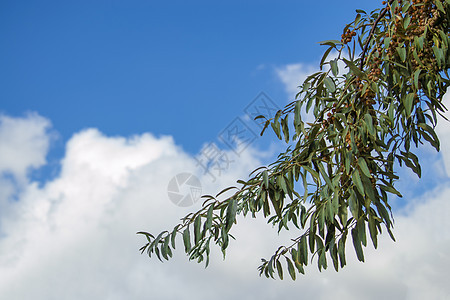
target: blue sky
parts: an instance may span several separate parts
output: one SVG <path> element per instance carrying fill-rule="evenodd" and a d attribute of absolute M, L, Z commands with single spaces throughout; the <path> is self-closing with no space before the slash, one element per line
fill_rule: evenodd
<path fill-rule="evenodd" d="M 226 260 L 222 261 L 220 250 L 214 248 L 212 263 L 208 269 L 187 260 L 179 250 L 172 261 L 165 264 L 138 254 L 143 241 L 133 233 L 142 230 L 156 232 L 174 226 L 183 215 L 200 207 L 200 201 L 187 208 L 175 206 L 167 197 L 168 182 L 181 172 L 197 173 L 205 193 L 213 193 L 247 175 L 251 170 L 272 159 L 284 146 L 273 141 L 273 134 L 257 138 L 238 154 L 219 140 L 220 134 L 235 122 L 243 122 L 257 135 L 259 127 L 245 116 L 245 109 L 264 92 L 279 108 L 293 100 L 296 84 L 316 69 L 323 50 L 317 42 L 329 39 L 339 39 L 343 27 L 354 18 L 356 8 L 374 10 L 382 1 L 168 1 L 44 1 L 0 1 L 0 8 L 0 160 L 0 270 L 0 299 L 148 299 L 150 294 L 156 299 L 273 299 L 297 297 L 300 290 L 306 299 L 449 299 L 450 291 L 446 279 L 450 261 L 449 201 L 450 171 L 450 124 L 441 122 L 438 130 L 442 145 L 441 155 L 426 145 L 420 151 L 424 178 L 420 180 L 411 172 L 403 170 L 398 187 L 406 195 L 403 201 L 393 200 L 397 242 L 393 243 L 384 234 L 377 250 L 367 246 L 366 264 L 357 263 L 352 247 L 348 243 L 348 266 L 337 274 L 332 269 L 320 273 L 311 265 L 306 276 L 294 282 L 269 280 L 258 277 L 256 269 L 261 257 L 269 257 L 278 246 L 293 237 L 286 233 L 278 235 L 264 224 L 264 219 L 240 220 Z M 217 143 L 232 161 L 231 167 L 214 179 L 200 171 L 195 157 L 212 143 Z"/>
<path fill-rule="evenodd" d="M 260 91 L 264 91 L 282 106 L 294 95 L 287 95 L 274 71 L 276 67 L 295 62 L 314 62 L 320 58 L 322 49 L 316 42 L 340 36 L 341 27 L 354 17 L 355 7 L 375 8 L 373 1 L 318 2 L 290 1 L 232 1 L 222 2 L 200 1 L 111 1 L 2 1 L 0 13 L 0 35 L 4 43 L 0 50 L 1 112 L 12 115 L 20 115 L 31 109 L 50 119 L 65 142 L 76 131 L 88 127 L 95 127 L 110 135 L 127 135 L 150 131 L 158 135 L 172 135 L 178 143 L 190 153 L 199 151 L 201 144 L 214 138 Z"/>

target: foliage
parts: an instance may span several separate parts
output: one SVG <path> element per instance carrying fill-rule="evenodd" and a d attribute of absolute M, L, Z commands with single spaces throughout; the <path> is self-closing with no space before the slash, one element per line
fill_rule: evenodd
<path fill-rule="evenodd" d="M 370 14 L 358 9 L 355 20 L 344 28 L 342 39 L 322 42 L 327 48 L 320 63 L 321 71 L 309 76 L 301 86 L 295 100 L 265 123 L 264 131 L 270 125 L 277 136 L 288 144 L 287 150 L 279 155 L 275 162 L 252 172 L 248 181 L 237 181 L 242 186 L 227 188 L 215 196 L 204 196 L 206 200 L 200 210 L 185 217 L 171 232 L 165 231 L 156 236 L 146 232 L 138 232 L 149 240 L 140 250 L 150 256 L 154 254 L 160 259 L 169 259 L 175 246 L 176 236 L 182 236 L 185 251 L 191 260 L 204 261 L 208 266 L 211 242 L 217 244 L 225 254 L 237 215 L 261 214 L 280 231 L 294 225 L 302 234 L 292 239 L 292 243 L 278 248 L 269 260 L 263 259 L 259 272 L 272 279 L 276 273 L 282 279 L 284 265 L 293 280 L 315 256 L 319 270 L 327 268 L 330 259 L 336 271 L 346 265 L 345 249 L 347 240 L 351 238 L 358 260 L 364 261 L 363 247 L 367 246 L 368 236 L 376 249 L 378 236 L 384 228 L 393 239 L 393 224 L 388 195 L 402 196 L 393 186 L 396 180 L 395 167 L 405 165 L 421 177 L 421 169 L 418 158 L 412 151 L 425 141 L 439 151 L 439 140 L 434 131 L 438 115 L 446 111 L 442 99 L 449 82 L 447 70 L 450 63 L 449 38 L 450 0 L 408 1 L 392 0 Z M 314 113 L 314 123 L 304 123 L 301 115 L 302 109 Z M 229 189 L 236 189 L 233 195 L 223 200 L 216 199 Z"/>

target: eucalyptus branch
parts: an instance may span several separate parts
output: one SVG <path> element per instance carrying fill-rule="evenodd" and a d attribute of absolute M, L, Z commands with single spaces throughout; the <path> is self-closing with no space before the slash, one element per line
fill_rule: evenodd
<path fill-rule="evenodd" d="M 251 213 L 253 217 L 260 212 L 279 231 L 291 224 L 304 231 L 290 246 L 280 246 L 269 260 L 263 259 L 259 272 L 272 278 L 275 272 L 283 279 L 283 268 L 279 258 L 284 256 L 290 277 L 296 279 L 296 272 L 304 273 L 309 251 L 317 259 L 319 270 L 327 268 L 327 254 L 336 270 L 345 266 L 345 251 L 347 236 L 351 238 L 358 260 L 364 261 L 363 249 L 367 244 L 367 234 L 376 248 L 383 225 L 393 240 L 393 217 L 389 201 L 390 195 L 401 196 L 394 186 L 399 177 L 395 174 L 396 162 L 406 165 L 420 177 L 421 171 L 419 160 L 410 147 L 426 141 L 439 151 L 439 140 L 432 126 L 436 125 L 436 115 L 446 111 L 442 98 L 450 82 L 443 74 L 447 75 L 450 39 L 447 25 L 449 4 L 438 0 L 428 1 L 412 8 L 410 0 L 397 0 L 399 6 L 392 10 L 393 16 L 387 19 L 386 14 L 395 1 L 391 0 L 381 12 L 357 18 L 346 27 L 341 41 L 326 41 L 321 43 L 327 47 L 319 66 L 329 64 L 330 70 L 313 74 L 305 80 L 295 100 L 265 122 L 262 133 L 270 126 L 278 138 L 288 144 L 286 151 L 280 154 L 275 162 L 252 171 L 249 181 L 238 181 L 242 186 L 233 194 L 223 200 L 216 199 L 232 188 L 226 188 L 215 196 L 205 196 L 206 201 L 198 212 L 186 216 L 171 232 L 165 231 L 156 236 L 146 232 L 139 232 L 149 241 L 140 251 L 169 260 L 175 247 L 177 236 L 181 236 L 186 254 L 192 260 L 209 262 L 210 242 L 214 242 L 225 253 L 237 215 Z M 371 28 L 363 46 L 359 43 L 363 50 L 359 58 L 354 57 L 356 42 L 350 43 L 357 33 L 348 29 L 354 27 L 362 36 L 367 28 Z M 312 109 L 316 119 L 311 123 L 306 123 L 301 119 L 304 106 L 307 112 Z M 398 21 L 402 5 L 404 14 L 409 14 L 409 27 Z M 385 22 L 391 32 L 387 35 L 376 30 L 380 22 Z M 338 57 L 330 60 L 327 56 L 334 50 L 338 50 Z M 350 60 L 341 56 L 346 46 L 350 54 Z M 338 61 L 347 65 L 345 72 L 340 71 Z M 288 115 L 294 115 L 293 122 L 289 122 Z M 407 31 L 410 37 L 398 33 Z M 420 109 L 422 104 L 428 107 L 424 110 Z M 373 38 L 381 43 L 372 43 Z"/>

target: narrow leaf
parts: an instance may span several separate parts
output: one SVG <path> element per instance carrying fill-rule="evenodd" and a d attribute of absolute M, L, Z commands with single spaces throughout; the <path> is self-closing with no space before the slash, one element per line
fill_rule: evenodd
<path fill-rule="evenodd" d="M 201 238 L 201 232 L 200 234 L 201 228 L 201 216 L 199 215 L 195 218 L 194 225 L 194 240 L 195 244 L 197 244 Z"/>
<path fill-rule="evenodd" d="M 365 160 L 363 157 L 359 157 L 358 162 L 358 164 L 364 174 L 365 175 L 370 178 L 372 177 L 372 176 Z"/>
<path fill-rule="evenodd" d="M 183 240 L 185 248 L 185 252 L 188 253 L 190 252 L 191 248 L 190 235 L 189 226 L 187 226 L 183 233 Z"/>
<path fill-rule="evenodd" d="M 356 227 L 352 229 L 352 238 L 355 251 L 357 255 L 357 257 L 359 261 L 364 262 L 364 257 L 362 248 L 361 241 L 359 238 L 357 227 Z"/>
<path fill-rule="evenodd" d="M 283 272 L 281 262 L 278 260 L 276 260 L 276 268 L 278 272 L 278 275 L 281 280 L 283 280 Z"/>
<path fill-rule="evenodd" d="M 352 173 L 352 179 L 358 190 L 360 194 L 364 196 L 365 195 L 364 190 L 364 188 L 358 171 L 355 169 Z"/>
<path fill-rule="evenodd" d="M 228 204 L 226 216 L 225 231 L 228 232 L 232 226 L 235 221 L 237 209 L 237 202 L 234 198 L 230 200 Z"/>
<path fill-rule="evenodd" d="M 294 280 L 295 282 L 296 278 L 296 273 L 293 265 L 291 261 L 287 256 L 286 258 L 287 265 L 288 267 L 288 271 L 293 281 Z"/>

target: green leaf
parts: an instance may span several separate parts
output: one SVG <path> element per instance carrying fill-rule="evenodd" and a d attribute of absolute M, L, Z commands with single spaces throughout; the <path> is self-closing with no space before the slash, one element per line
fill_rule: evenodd
<path fill-rule="evenodd" d="M 269 275 L 272 278 L 274 278 L 273 275 L 274 272 L 273 267 L 274 262 L 273 261 L 274 257 L 272 257 L 272 258 L 267 264 L 267 273 L 269 273 L 265 276 Z"/>
<path fill-rule="evenodd" d="M 205 229 L 207 230 L 211 229 L 212 225 L 213 216 L 214 206 L 213 204 L 208 208 L 207 215 L 205 223 Z"/>
<path fill-rule="evenodd" d="M 314 170 L 308 166 L 304 165 L 302 167 L 307 171 L 315 178 L 320 182 L 320 177 L 318 173 Z"/>
<path fill-rule="evenodd" d="M 323 232 L 325 221 L 325 213 L 323 207 L 321 208 L 323 209 L 318 210 L 318 219 L 319 233 Z"/>
<path fill-rule="evenodd" d="M 300 240 L 300 241 L 297 246 L 298 246 L 299 262 L 302 264 L 307 265 L 308 263 L 308 247 L 307 242 L 306 235 L 303 235 Z"/>
<path fill-rule="evenodd" d="M 230 200 L 227 207 L 226 219 L 225 226 L 225 231 L 228 233 L 232 226 L 235 221 L 237 209 L 237 202 L 234 198 Z"/>
<path fill-rule="evenodd" d="M 423 63 L 419 57 L 417 53 L 417 49 L 414 49 L 413 53 L 412 51 L 414 59 L 418 62 L 421 67 L 424 67 Z"/>
<path fill-rule="evenodd" d="M 349 191 L 350 195 L 349 196 L 349 205 L 351 213 L 354 218 L 358 218 L 359 216 L 359 208 L 357 200 L 356 193 L 353 188 L 350 190 Z"/>
<path fill-rule="evenodd" d="M 160 241 L 162 237 L 166 232 L 167 234 L 167 231 L 164 231 L 160 233 L 149 246 L 149 248 L 157 248 Z"/>
<path fill-rule="evenodd" d="M 328 44 L 332 47 L 330 47 L 327 49 L 322 57 L 321 61 L 320 62 L 320 67 L 322 71 L 322 66 L 323 66 L 325 61 L 327 57 L 331 51 L 335 47 L 334 43 L 330 43 Z M 323 43 L 320 44 L 324 45 Z"/>
<path fill-rule="evenodd" d="M 286 182 L 286 180 L 283 175 L 281 175 L 277 177 L 277 182 L 278 184 L 282 189 L 285 194 L 289 194 L 290 188 L 289 190 Z"/>
<path fill-rule="evenodd" d="M 280 128 L 280 124 L 277 120 L 277 122 L 274 122 L 270 123 L 271 126 L 274 132 L 279 139 L 282 140 L 282 138 Z"/>
<path fill-rule="evenodd" d="M 324 83 L 327 89 L 330 93 L 334 93 L 336 90 L 336 86 L 332 78 L 328 77 L 327 76 L 324 80 Z"/>
<path fill-rule="evenodd" d="M 337 40 L 327 40 L 319 42 L 320 45 L 326 45 L 331 46 L 340 45 L 342 44 L 341 41 Z"/>
<path fill-rule="evenodd" d="M 369 227 L 369 231 L 373 245 L 376 250 L 377 247 L 377 238 L 378 232 L 376 226 L 376 222 L 373 217 L 374 216 L 369 215 L 369 219 L 368 221 Z"/>
<path fill-rule="evenodd" d="M 200 240 L 201 238 L 201 215 L 199 215 L 195 218 L 194 223 L 194 239 L 196 245 Z"/>
<path fill-rule="evenodd" d="M 315 244 L 315 232 L 313 232 L 309 234 L 308 239 L 309 248 L 312 254 L 313 252 L 314 254 Z M 315 225 L 312 225 L 314 226 L 310 227 L 310 232 L 312 231 L 311 228 L 315 231 Z"/>
<path fill-rule="evenodd" d="M 350 172 L 350 168 L 352 157 L 353 157 L 351 151 L 347 151 L 345 148 L 344 153 L 344 162 L 346 174 L 349 174 Z"/>
<path fill-rule="evenodd" d="M 179 226 L 175 226 L 175 227 L 172 232 L 171 235 L 171 244 L 173 249 L 175 249 L 175 244 L 176 238 L 178 227 Z"/>
<path fill-rule="evenodd" d="M 306 171 L 304 172 L 300 172 L 300 174 L 302 178 L 303 185 L 304 191 L 303 201 L 306 201 L 308 196 L 308 184 Z M 302 227 L 304 227 L 303 218 L 302 220 Z M 302 210 L 303 212 L 304 208 L 302 205 Z"/>
<path fill-rule="evenodd" d="M 278 260 L 276 260 L 276 268 L 278 272 L 278 275 L 281 280 L 283 280 L 283 272 L 281 262 Z"/>
<path fill-rule="evenodd" d="M 345 250 L 346 232 L 341 238 L 338 243 L 338 252 L 340 264 L 341 268 L 345 266 L 346 264 L 345 254 Z"/>
<path fill-rule="evenodd" d="M 218 197 L 222 194 L 232 189 L 237 189 L 237 188 L 233 186 L 229 186 L 231 187 L 228 187 L 219 192 L 219 193 L 215 196 Z"/>
<path fill-rule="evenodd" d="M 432 138 L 428 138 L 424 135 L 423 135 L 425 139 L 427 139 L 434 148 L 438 151 L 440 150 L 440 143 L 438 137 L 435 132 L 430 126 L 425 123 L 420 123 L 416 125 L 421 128 L 430 134 Z"/>
<path fill-rule="evenodd" d="M 353 61 L 348 60 L 344 58 L 343 59 L 343 60 L 345 63 L 355 75 L 362 79 L 366 79 L 367 75 L 363 72 L 357 67 Z"/>
<path fill-rule="evenodd" d="M 388 48 L 391 40 L 391 37 L 386 37 L 384 40 L 384 47 L 387 48 Z"/>
<path fill-rule="evenodd" d="M 162 261 L 159 248 L 157 247 L 155 247 L 154 250 L 156 255 L 158 259 L 162 262 Z"/>
<path fill-rule="evenodd" d="M 282 129 L 285 141 L 287 144 L 289 141 L 290 136 L 289 134 L 288 119 L 288 115 L 286 115 L 286 117 L 281 121 Z"/>
<path fill-rule="evenodd" d="M 406 15 L 403 20 L 403 26 L 404 28 L 408 28 L 408 25 L 409 27 L 411 21 L 411 17 L 408 15 Z M 409 7 L 409 3 L 403 7 L 404 8 L 405 8 Z"/>
<path fill-rule="evenodd" d="M 337 62 L 338 60 L 336 59 L 334 59 L 330 61 L 330 64 L 333 75 L 336 77 L 339 75 L 338 63 Z"/>
<path fill-rule="evenodd" d="M 411 3 L 407 2 L 403 5 L 402 10 L 403 11 L 401 12 L 406 13 L 410 7 L 410 4 Z"/>
<path fill-rule="evenodd" d="M 287 256 L 286 258 L 287 265 L 288 267 L 288 271 L 293 281 L 294 280 L 295 282 L 296 278 L 296 273 L 293 265 L 291 261 Z"/>
<path fill-rule="evenodd" d="M 407 118 L 409 118 L 411 114 L 414 101 L 415 95 L 417 94 L 413 93 L 409 93 L 404 99 L 404 101 L 403 103 L 405 107 L 405 110 Z"/>
<path fill-rule="evenodd" d="M 358 220 L 356 226 L 358 229 L 359 240 L 361 241 L 362 245 L 367 246 L 366 231 L 366 227 L 365 229 L 366 222 L 362 220 Z"/>
<path fill-rule="evenodd" d="M 171 257 L 170 247 L 169 249 L 170 236 L 168 235 L 167 235 L 164 240 L 163 244 L 161 248 L 161 252 L 164 259 L 165 258 L 167 261 L 169 258 L 169 253 Z"/>
<path fill-rule="evenodd" d="M 406 49 L 403 47 L 398 47 L 396 48 L 398 55 L 399 53 L 400 58 L 402 62 L 405 62 L 406 58 Z"/>
<path fill-rule="evenodd" d="M 333 266 L 336 272 L 339 268 L 338 253 L 337 245 L 334 244 L 334 240 L 332 244 L 330 247 L 330 252 L 329 250 L 330 255 L 332 258 Z"/>
<path fill-rule="evenodd" d="M 339 213 L 339 192 L 335 192 L 333 197 L 331 201 L 331 206 L 330 204 L 333 214 L 334 215 Z"/>
<path fill-rule="evenodd" d="M 359 234 L 358 233 L 357 227 L 356 227 L 351 230 L 352 235 L 352 238 L 355 251 L 357 255 L 358 260 L 362 262 L 364 262 L 364 258 L 363 251 Z"/>
<path fill-rule="evenodd" d="M 266 170 L 262 172 L 263 182 L 264 186 L 266 189 L 270 187 L 269 186 L 268 171 Z"/>
<path fill-rule="evenodd" d="M 318 263 L 319 271 L 321 271 L 321 268 L 326 269 L 327 269 L 326 250 L 325 252 L 323 248 L 322 250 L 318 252 L 320 253 L 319 256 Z"/>
<path fill-rule="evenodd" d="M 352 173 L 352 179 L 354 183 L 360 194 L 364 196 L 365 195 L 364 190 L 364 188 L 358 171 L 356 170 L 355 169 Z"/>
<path fill-rule="evenodd" d="M 376 198 L 374 190 L 375 188 L 369 178 L 364 173 L 360 173 L 360 177 L 363 184 L 366 197 L 364 197 L 365 203 L 365 207 L 368 208 L 370 207 L 371 201 L 377 200 L 376 199 Z M 360 170 L 357 171 L 360 172 Z"/>
<path fill-rule="evenodd" d="M 445 14 L 446 12 L 443 5 L 442 5 L 441 1 L 437 0 L 435 0 L 434 3 L 435 3 L 437 8 L 443 13 Z"/>
<path fill-rule="evenodd" d="M 260 133 L 260 136 L 264 136 L 263 135 L 265 131 L 271 123 L 270 120 L 267 120 L 264 124 L 264 126 Z"/>
<path fill-rule="evenodd" d="M 294 262 L 295 266 L 299 272 L 299 273 L 304 274 L 305 274 L 304 270 L 303 265 L 302 266 L 299 262 L 295 261 Z"/>
<path fill-rule="evenodd" d="M 229 237 L 227 232 L 226 232 L 224 227 L 221 227 L 220 231 L 222 239 L 222 243 L 221 248 L 225 259 L 225 250 L 228 246 L 229 242 Z"/>
<path fill-rule="evenodd" d="M 282 198 L 273 190 L 269 190 L 270 194 L 269 197 L 274 208 L 278 217 L 281 219 L 282 217 L 281 211 L 282 205 Z"/>
<path fill-rule="evenodd" d="M 406 152 L 403 151 L 399 152 L 403 155 L 402 159 L 408 167 L 414 171 L 419 177 L 420 179 L 421 175 L 421 166 L 420 166 L 418 157 L 414 154 L 410 152 Z"/>
<path fill-rule="evenodd" d="M 185 230 L 183 232 L 183 240 L 186 254 L 187 253 L 189 253 L 191 249 L 190 235 L 189 226 L 187 226 Z"/>
<path fill-rule="evenodd" d="M 396 195 L 400 197 L 402 197 L 402 194 L 398 191 L 392 186 L 388 186 L 380 184 L 379 185 L 380 189 L 381 189 L 388 192 Z"/>
<path fill-rule="evenodd" d="M 149 243 L 151 243 L 151 238 L 153 238 L 155 237 L 151 234 L 146 232 L 142 232 L 142 231 L 140 232 L 135 233 L 137 234 L 141 234 L 145 236 Z"/>
<path fill-rule="evenodd" d="M 372 178 L 372 176 L 365 160 L 363 157 L 359 157 L 358 160 L 358 164 L 361 170 L 367 177 Z"/>
<path fill-rule="evenodd" d="M 369 132 L 371 136 L 375 137 L 376 135 L 373 125 L 373 123 L 372 116 L 368 113 L 364 115 L 365 121 L 365 122 L 367 126 Z"/>
<path fill-rule="evenodd" d="M 419 88 L 419 77 L 422 70 L 421 69 L 417 69 L 414 73 L 414 85 L 417 91 Z"/>
<path fill-rule="evenodd" d="M 301 111 L 302 102 L 300 101 L 296 101 L 294 112 L 294 125 L 296 128 L 296 131 L 298 135 L 300 133 L 297 129 L 298 128 L 300 127 L 302 122 Z"/>
<path fill-rule="evenodd" d="M 418 48 L 421 52 L 423 49 L 424 38 L 423 36 L 419 37 L 415 36 L 414 38 L 414 42 L 417 49 Z"/>
<path fill-rule="evenodd" d="M 445 61 L 444 54 L 443 50 L 434 46 L 433 45 L 432 49 L 435 55 L 437 63 L 439 68 L 443 68 L 442 67 Z"/>
<path fill-rule="evenodd" d="M 320 163 L 317 164 L 320 172 L 326 183 L 331 190 L 334 190 L 334 187 L 329 177 L 326 173 L 322 163 L 318 162 Z"/>
<path fill-rule="evenodd" d="M 209 264 L 210 250 L 210 239 L 212 238 L 208 238 L 205 248 L 206 252 L 206 259 L 205 268 L 207 268 Z"/>
<path fill-rule="evenodd" d="M 378 201 L 376 202 L 374 202 L 376 206 L 378 212 L 381 217 L 384 221 L 387 227 L 390 226 L 391 222 L 389 215 L 389 214 L 386 208 L 383 204 Z"/>

